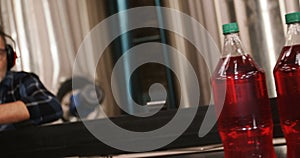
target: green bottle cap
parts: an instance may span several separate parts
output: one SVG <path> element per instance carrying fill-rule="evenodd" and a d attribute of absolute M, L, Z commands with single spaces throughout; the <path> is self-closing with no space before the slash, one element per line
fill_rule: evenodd
<path fill-rule="evenodd" d="M 285 15 L 286 23 L 286 24 L 290 24 L 300 22 L 300 12 L 292 12 L 294 13 L 289 13 Z"/>
<path fill-rule="evenodd" d="M 232 33 L 235 33 L 239 32 L 238 24 L 235 22 L 231 23 L 225 24 L 221 27 L 223 28 L 223 33 L 224 35 Z"/>

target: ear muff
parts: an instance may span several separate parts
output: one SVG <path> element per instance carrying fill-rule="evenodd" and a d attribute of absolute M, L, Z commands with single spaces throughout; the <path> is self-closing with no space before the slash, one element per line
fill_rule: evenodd
<path fill-rule="evenodd" d="M 11 45 L 7 44 L 6 45 L 7 59 L 7 70 L 10 70 L 15 64 L 16 58 L 17 58 L 16 54 Z"/>

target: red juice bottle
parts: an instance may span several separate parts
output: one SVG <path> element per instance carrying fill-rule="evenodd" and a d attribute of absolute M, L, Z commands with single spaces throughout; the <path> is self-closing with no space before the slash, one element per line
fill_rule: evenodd
<path fill-rule="evenodd" d="M 287 158 L 300 158 L 300 12 L 296 12 L 294 13 L 286 14 L 286 23 L 288 24 L 288 28 L 285 46 L 283 48 L 279 58 L 273 72 L 274 74 L 276 86 L 279 113 L 281 125 L 287 144 Z"/>
<path fill-rule="evenodd" d="M 224 148 L 225 158 L 277 158 L 272 144 L 273 132 L 273 125 L 269 100 L 266 84 L 264 71 L 255 63 L 251 56 L 245 53 L 240 39 L 238 33 L 239 31 L 237 23 L 230 23 L 223 25 L 223 33 L 225 36 L 223 53 L 218 65 L 212 77 L 212 84 L 216 109 L 217 113 L 220 112 L 220 115 L 218 119 L 218 128 Z"/>

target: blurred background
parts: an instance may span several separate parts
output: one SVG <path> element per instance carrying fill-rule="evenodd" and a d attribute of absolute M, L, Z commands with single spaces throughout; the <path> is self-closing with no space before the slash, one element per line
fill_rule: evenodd
<path fill-rule="evenodd" d="M 16 43 L 15 48 L 19 57 L 14 70 L 19 70 L 35 72 L 45 84 L 47 88 L 55 94 L 65 95 L 70 89 L 64 90 L 67 92 L 62 92 L 63 85 L 72 78 L 72 70 L 77 51 L 87 34 L 104 19 L 116 13 L 130 8 L 146 6 L 161 6 L 176 9 L 194 18 L 206 28 L 222 52 L 223 37 L 221 28 L 222 24 L 237 21 L 240 28 L 240 34 L 247 52 L 251 54 L 260 66 L 264 68 L 267 76 L 268 91 L 271 98 L 276 97 L 275 87 L 272 72 L 284 42 L 286 29 L 284 15 L 291 12 L 299 11 L 299 0 L 137 0 L 39 0 L 0 0 L 0 22 L 6 32 L 12 36 Z M 189 42 L 175 33 L 166 30 L 155 28 L 144 28 L 130 31 L 122 35 L 113 41 L 106 50 L 97 67 L 95 82 L 103 89 L 104 98 L 101 104 L 108 116 L 117 116 L 124 113 L 116 104 L 110 88 L 112 69 L 122 54 L 131 48 L 140 44 L 150 42 L 158 42 L 165 43 L 179 50 L 191 62 L 199 81 L 200 95 L 200 105 L 209 105 L 211 99 L 210 84 L 210 73 L 208 68 L 211 63 L 220 60 L 212 57 L 209 61 L 204 61 L 203 57 L 199 55 L 198 50 Z M 135 70 L 128 85 L 132 98 L 141 105 L 148 105 L 163 104 L 165 109 L 177 108 L 180 97 L 187 107 L 198 105 L 189 105 L 189 97 L 183 94 L 186 83 L 178 83 L 178 79 L 183 79 L 191 76 L 182 68 L 179 60 L 176 67 L 182 72 L 180 76 L 175 76 L 173 71 L 162 65 L 150 63 L 143 65 Z M 159 83 L 164 86 L 167 93 L 167 98 L 159 98 L 160 95 L 154 95 L 158 98 L 150 98 L 148 92 L 150 86 L 155 83 Z M 156 14 L 151 15 L 151 19 L 144 22 L 162 25 L 168 21 L 158 9 Z M 86 69 L 94 64 L 87 62 L 82 65 L 81 79 L 94 74 Z M 110 26 L 121 30 L 127 27 L 126 17 L 119 17 L 120 26 Z M 177 17 L 174 26 L 182 29 L 190 29 Z M 94 55 L 87 52 L 85 61 L 93 61 Z M 206 41 L 199 35 L 195 35 L 195 39 L 200 42 Z M 172 57 L 167 56 L 165 60 L 172 62 Z M 60 96 L 61 101 L 64 96 Z M 159 94 L 162 92 L 153 92 Z"/>

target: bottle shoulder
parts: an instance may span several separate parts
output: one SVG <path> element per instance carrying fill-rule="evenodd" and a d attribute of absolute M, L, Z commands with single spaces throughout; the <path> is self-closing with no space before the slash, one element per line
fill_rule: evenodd
<path fill-rule="evenodd" d="M 258 66 L 251 56 L 246 54 L 246 55 L 235 56 L 225 57 L 220 59 L 217 67 L 213 75 L 213 79 L 249 79 L 259 75 L 265 75 L 263 69 Z"/>
<path fill-rule="evenodd" d="M 299 71 L 300 69 L 300 45 L 293 45 L 291 46 L 287 46 L 283 47 L 283 48 L 278 59 L 274 69 L 274 73 L 277 71 L 291 72 L 292 71 Z"/>

